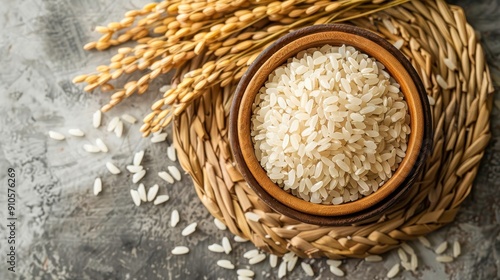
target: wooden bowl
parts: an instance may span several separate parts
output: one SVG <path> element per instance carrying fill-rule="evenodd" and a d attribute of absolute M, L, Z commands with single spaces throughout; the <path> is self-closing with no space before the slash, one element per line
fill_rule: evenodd
<path fill-rule="evenodd" d="M 273 209 L 278 212 L 306 223 L 325 225 L 345 225 L 362 222 L 377 215 L 381 214 L 401 198 L 406 193 L 421 171 L 432 145 L 432 130 L 430 109 L 424 87 L 418 75 L 410 63 L 398 49 L 384 39 L 367 30 L 350 25 L 330 24 L 307 27 L 288 34 L 264 50 L 258 58 L 254 61 L 240 81 L 236 90 L 230 113 L 230 144 L 237 165 L 245 180 L 261 199 Z M 293 57 L 300 51 L 313 47 L 320 47 L 326 44 L 335 45 L 350 45 L 374 58 L 384 65 L 393 78 L 401 85 L 401 90 L 409 108 L 411 133 L 410 133 L 406 155 L 391 178 L 387 181 L 375 192 L 358 200 L 338 205 L 327 205 L 311 203 L 286 192 L 271 180 L 256 158 L 254 147 L 250 134 L 251 127 L 252 105 L 260 88 L 264 85 L 272 71 L 285 63 L 288 58 Z"/>

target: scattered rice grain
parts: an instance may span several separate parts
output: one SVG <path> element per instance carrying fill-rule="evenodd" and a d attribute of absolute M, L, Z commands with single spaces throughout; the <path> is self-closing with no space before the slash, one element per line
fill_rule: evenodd
<path fill-rule="evenodd" d="M 193 223 L 192 223 L 187 226 L 182 230 L 181 235 L 183 236 L 187 236 L 195 232 L 196 231 L 197 223 L 195 222 Z"/>
<path fill-rule="evenodd" d="M 135 124 L 137 120 L 132 116 L 128 114 L 123 114 L 121 117 L 123 120 L 131 124 Z"/>
<path fill-rule="evenodd" d="M 121 171 L 111 162 L 107 162 L 106 164 L 106 168 L 107 168 L 109 172 L 115 175 L 121 173 Z"/>
<path fill-rule="evenodd" d="M 140 196 L 137 190 L 131 189 L 130 192 L 131 196 L 133 201 L 136 206 L 140 206 L 141 202 Z"/>
<path fill-rule="evenodd" d="M 144 184 L 141 183 L 138 188 L 137 190 L 141 199 L 141 201 L 146 202 L 147 202 L 147 195 Z"/>
<path fill-rule="evenodd" d="M 174 178 L 178 181 L 182 180 L 181 179 L 181 174 L 179 170 L 176 166 L 168 166 L 167 168 L 168 170 L 172 176 Z"/>
<path fill-rule="evenodd" d="M 171 252 L 173 253 L 171 254 L 177 255 L 181 255 L 189 253 L 189 251 L 190 251 L 188 247 L 184 246 L 176 246 Z"/>
<path fill-rule="evenodd" d="M 172 161 L 176 161 L 176 151 L 174 146 L 173 144 L 171 145 L 167 148 L 167 154 L 168 158 Z"/>
<path fill-rule="evenodd" d="M 174 182 L 174 180 L 170 174 L 165 171 L 162 171 L 158 173 L 158 176 L 167 182 L 171 184 L 175 183 Z"/>
<path fill-rule="evenodd" d="M 445 255 L 441 255 L 436 257 L 436 261 L 443 263 L 448 263 L 453 261 L 453 257 Z"/>
<path fill-rule="evenodd" d="M 306 275 L 311 276 L 311 277 L 314 276 L 314 272 L 310 264 L 303 262 L 301 262 L 301 266 L 304 271 Z"/>
<path fill-rule="evenodd" d="M 453 257 L 456 258 L 461 254 L 461 247 L 459 242 L 458 241 L 454 241 L 453 246 Z"/>
<path fill-rule="evenodd" d="M 217 265 L 223 268 L 230 269 L 234 269 L 235 266 L 228 260 L 218 260 L 217 263 Z"/>
<path fill-rule="evenodd" d="M 49 131 L 49 137 L 55 140 L 61 141 L 65 139 L 65 136 L 62 134 L 58 132 L 53 131 Z"/>
<path fill-rule="evenodd" d="M 96 141 L 96 145 L 100 150 L 102 152 L 106 153 L 108 152 L 108 148 L 104 142 L 99 138 L 97 138 Z"/>
<path fill-rule="evenodd" d="M 169 196 L 167 195 L 160 195 L 156 197 L 153 203 L 154 205 L 158 205 L 164 203 L 169 200 Z"/>
<path fill-rule="evenodd" d="M 141 163 L 143 159 L 145 151 L 143 150 L 142 150 L 138 152 L 134 155 L 133 164 L 133 165 L 137 166 L 141 165 Z"/>
<path fill-rule="evenodd" d="M 170 223 L 171 227 L 176 227 L 176 226 L 180 220 L 179 212 L 178 211 L 174 209 L 171 214 L 171 218 Z"/>
<path fill-rule="evenodd" d="M 214 218 L 214 223 L 219 230 L 226 230 L 227 228 L 225 224 L 223 222 L 216 218 Z"/>
<path fill-rule="evenodd" d="M 97 110 L 93 115 L 93 126 L 94 128 L 98 128 L 101 124 L 102 116 L 102 114 L 100 110 Z"/>
<path fill-rule="evenodd" d="M 232 251 L 232 247 L 228 238 L 227 237 L 223 237 L 222 241 L 222 245 L 226 254 L 228 254 Z"/>
<path fill-rule="evenodd" d="M 400 269 L 400 264 L 398 263 L 396 264 L 389 270 L 387 274 L 387 278 L 391 279 L 392 278 L 393 278 L 399 273 Z"/>
<path fill-rule="evenodd" d="M 147 201 L 151 202 L 152 201 L 155 199 L 157 194 L 159 190 L 159 186 L 160 185 L 156 184 L 154 185 L 148 189 L 147 196 Z"/>
<path fill-rule="evenodd" d="M 435 253 L 439 255 L 440 254 L 441 254 L 446 251 L 447 247 L 448 247 L 448 243 L 446 241 L 442 242 L 435 250 Z"/>
<path fill-rule="evenodd" d="M 264 254 L 259 254 L 255 256 L 250 259 L 249 260 L 249 264 L 251 264 L 251 265 L 259 263 L 263 261 L 264 259 L 265 261 L 266 255 Z"/>
<path fill-rule="evenodd" d="M 146 170 L 142 170 L 134 174 L 132 178 L 132 182 L 135 183 L 139 182 L 145 175 L 146 174 Z"/>
<path fill-rule="evenodd" d="M 214 243 L 214 244 L 209 245 L 208 248 L 210 251 L 220 253 L 224 252 L 224 248 L 221 245 L 217 244 Z"/>
<path fill-rule="evenodd" d="M 102 182 L 100 178 L 96 178 L 94 182 L 93 190 L 94 194 L 95 195 L 97 196 L 102 190 Z"/>
<path fill-rule="evenodd" d="M 85 134 L 82 130 L 78 129 L 69 129 L 68 132 L 70 135 L 78 137 L 82 137 L 86 135 Z"/>

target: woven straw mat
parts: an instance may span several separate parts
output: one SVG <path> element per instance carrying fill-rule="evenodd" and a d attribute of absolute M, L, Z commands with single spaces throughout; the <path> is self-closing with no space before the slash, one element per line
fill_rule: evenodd
<path fill-rule="evenodd" d="M 247 185 L 234 165 L 228 141 L 228 114 L 236 83 L 222 88 L 213 88 L 210 93 L 197 100 L 185 113 L 175 119 L 173 130 L 176 148 L 181 165 L 192 178 L 199 198 L 212 215 L 224 222 L 232 233 L 250 240 L 260 249 L 279 255 L 292 251 L 301 257 L 327 257 L 333 259 L 349 257 L 361 258 L 371 254 L 381 254 L 399 246 L 403 242 L 431 232 L 453 221 L 461 204 L 470 191 L 486 146 L 490 138 L 489 117 L 492 105 L 492 86 L 482 47 L 478 42 L 473 28 L 467 24 L 462 8 L 447 4 L 443 1 L 413 1 L 349 22 L 376 32 L 393 43 L 403 39 L 402 52 L 407 56 L 421 77 L 430 98 L 435 136 L 433 151 L 426 164 L 425 172 L 406 198 L 382 216 L 361 225 L 338 227 L 326 227 L 302 223 L 278 213 L 266 206 Z M 257 222 L 244 216 L 248 212 L 253 212 L 261 218 Z"/>

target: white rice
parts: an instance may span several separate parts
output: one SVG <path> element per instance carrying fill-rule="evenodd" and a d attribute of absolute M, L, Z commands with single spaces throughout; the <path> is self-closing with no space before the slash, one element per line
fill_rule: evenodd
<path fill-rule="evenodd" d="M 319 49 L 315 48 L 300 52 L 295 58 L 288 59 L 288 63 L 274 70 L 256 97 L 253 110 L 251 135 L 253 140 L 256 156 L 272 181 L 295 196 L 314 203 L 337 204 L 353 201 L 373 193 L 390 178 L 399 165 L 405 155 L 410 131 L 410 118 L 407 104 L 395 80 L 385 71 L 385 67 L 374 59 L 349 46 L 334 47 L 326 45 Z"/>
<path fill-rule="evenodd" d="M 326 261 L 327 265 L 332 266 L 339 267 L 342 263 L 342 261 L 338 260 L 334 260 L 330 259 Z"/>
<path fill-rule="evenodd" d="M 115 175 L 121 173 L 121 171 L 111 162 L 107 162 L 106 165 L 106 167 L 110 173 Z"/>
<path fill-rule="evenodd" d="M 147 196 L 147 201 L 151 202 L 152 201 L 155 199 L 157 194 L 159 190 L 159 188 L 158 184 L 156 184 L 154 185 L 148 189 Z"/>
<path fill-rule="evenodd" d="M 173 253 L 171 254 L 177 255 L 181 255 L 189 253 L 189 251 L 190 251 L 188 247 L 184 246 L 176 246 L 171 252 Z"/>
<path fill-rule="evenodd" d="M 227 237 L 223 237 L 222 240 L 222 245 L 226 254 L 228 254 L 232 251 L 232 247 L 228 238 Z"/>
<path fill-rule="evenodd" d="M 379 262 L 383 260 L 383 258 L 381 256 L 377 255 L 371 255 L 366 257 L 365 256 L 365 261 L 370 262 Z"/>
<path fill-rule="evenodd" d="M 238 268 L 237 273 L 239 276 L 252 277 L 255 275 L 254 271 L 253 271 L 249 269 L 239 269 Z"/>
<path fill-rule="evenodd" d="M 224 252 L 224 248 L 221 245 L 217 244 L 214 243 L 214 244 L 209 245 L 208 248 L 210 251 L 220 253 Z"/>
<path fill-rule="evenodd" d="M 82 130 L 78 129 L 69 129 L 68 132 L 70 135 L 78 137 L 82 137 L 86 135 L 85 134 Z"/>
<path fill-rule="evenodd" d="M 237 235 L 234 236 L 234 241 L 240 243 L 244 243 L 250 241 L 247 239 L 245 239 Z"/>
<path fill-rule="evenodd" d="M 298 260 L 298 256 L 295 255 L 289 262 L 288 260 L 287 267 L 287 271 L 291 272 L 295 267 L 296 264 Z"/>
<path fill-rule="evenodd" d="M 226 230 L 227 228 L 225 224 L 223 222 L 216 218 L 214 218 L 214 223 L 219 230 Z"/>
<path fill-rule="evenodd" d="M 397 250 L 398 255 L 402 263 L 403 262 L 408 262 L 408 257 L 405 252 L 405 251 L 400 248 L 400 249 Z"/>
<path fill-rule="evenodd" d="M 441 254 L 446 251 L 447 247 L 448 247 L 448 243 L 445 241 L 443 242 L 439 245 L 438 246 L 435 250 L 436 255 L 437 254 Z"/>
<path fill-rule="evenodd" d="M 403 45 L 404 44 L 404 40 L 402 39 L 398 39 L 400 40 L 395 41 L 393 45 L 395 48 L 400 49 Z"/>
<path fill-rule="evenodd" d="M 218 260 L 217 263 L 218 266 L 228 269 L 234 269 L 235 266 L 228 260 Z"/>
<path fill-rule="evenodd" d="M 389 278 L 390 279 L 395 277 L 399 272 L 400 268 L 400 264 L 398 264 L 400 263 L 396 264 L 389 270 L 387 274 L 387 278 Z"/>
<path fill-rule="evenodd" d="M 448 85 L 447 83 L 442 76 L 438 74 L 437 76 L 436 74 L 436 80 L 438 84 L 438 85 L 444 89 L 448 89 Z"/>
<path fill-rule="evenodd" d="M 178 211 L 174 209 L 171 214 L 170 226 L 172 227 L 176 227 L 176 226 L 180 220 L 179 212 Z"/>
<path fill-rule="evenodd" d="M 282 278 L 286 275 L 287 269 L 286 270 L 287 266 L 287 263 L 284 261 L 282 261 L 279 267 L 278 272 L 278 278 Z"/>
<path fill-rule="evenodd" d="M 115 129 L 114 130 L 116 136 L 120 138 L 122 136 L 123 132 L 123 122 L 119 120 Z"/>
<path fill-rule="evenodd" d="M 160 171 L 162 172 L 158 172 L 158 176 L 167 182 L 171 184 L 173 184 L 175 181 L 174 180 L 170 174 L 164 171 Z"/>
<path fill-rule="evenodd" d="M 270 262 L 270 266 L 274 268 L 275 267 L 277 266 L 278 256 L 274 255 L 275 254 L 270 254 L 269 260 Z"/>
<path fill-rule="evenodd" d="M 301 266 L 304 271 L 306 275 L 311 276 L 311 277 L 314 276 L 314 272 L 310 264 L 303 262 L 301 262 Z"/>
<path fill-rule="evenodd" d="M 146 172 L 146 170 L 142 170 L 138 172 L 133 175 L 132 178 L 133 183 L 137 183 L 138 182 L 145 176 Z"/>
<path fill-rule="evenodd" d="M 168 166 L 167 168 L 168 170 L 172 176 L 174 178 L 178 181 L 182 180 L 181 179 L 181 174 L 179 170 L 176 166 Z"/>
<path fill-rule="evenodd" d="M 155 135 L 151 138 L 151 142 L 154 143 L 158 143 L 166 141 L 167 135 L 169 134 L 165 133 L 160 133 L 162 134 Z"/>
<path fill-rule="evenodd" d="M 256 249 L 251 249 L 253 250 L 250 250 L 244 253 L 243 256 L 245 258 L 250 259 L 258 255 L 259 253 L 260 252 Z"/>
<path fill-rule="evenodd" d="M 407 254 L 411 255 L 415 254 L 414 250 L 411 246 L 406 243 L 402 243 L 401 246 L 401 247 Z"/>
<path fill-rule="evenodd" d="M 137 190 L 140 198 L 142 202 L 147 202 L 147 195 L 144 184 L 141 183 L 138 188 Z"/>
<path fill-rule="evenodd" d="M 140 196 L 137 190 L 131 189 L 130 192 L 131 196 L 133 201 L 136 206 L 140 206 L 141 202 Z"/>
<path fill-rule="evenodd" d="M 453 257 L 456 258 L 461 254 L 461 247 L 459 242 L 458 241 L 454 241 L 453 246 Z"/>
<path fill-rule="evenodd" d="M 251 277 L 243 276 L 239 276 L 238 275 L 237 280 L 253 280 L 253 278 Z"/>
<path fill-rule="evenodd" d="M 420 243 L 424 246 L 428 248 L 431 248 L 432 246 L 430 242 L 427 238 L 423 236 L 419 236 L 418 239 Z"/>
<path fill-rule="evenodd" d="M 95 195 L 97 196 L 102 190 L 102 182 L 100 178 L 96 178 L 94 182 L 93 190 L 94 194 Z"/>
<path fill-rule="evenodd" d="M 258 222 L 260 218 L 261 217 L 257 214 L 253 212 L 246 212 L 245 215 L 246 218 L 251 221 Z"/>
<path fill-rule="evenodd" d="M 53 131 L 49 131 L 49 137 L 55 140 L 61 141 L 65 139 L 65 136 L 62 134 L 58 132 Z"/>
<path fill-rule="evenodd" d="M 124 114 L 121 116 L 122 120 L 123 120 L 131 124 L 135 124 L 137 120 L 136 119 L 136 118 L 128 114 Z"/>
<path fill-rule="evenodd" d="M 97 153 L 102 151 L 99 148 L 99 147 L 89 144 L 84 144 L 83 147 L 86 152 L 93 153 Z"/>
<path fill-rule="evenodd" d="M 345 275 L 344 271 L 339 268 L 335 266 L 329 266 L 330 270 L 335 276 L 342 277 Z"/>
<path fill-rule="evenodd" d="M 103 139 L 97 138 L 96 141 L 96 145 L 100 150 L 102 152 L 107 153 L 108 151 L 108 147 L 106 145 L 102 140 Z"/>
<path fill-rule="evenodd" d="M 119 120 L 119 118 L 117 117 L 113 117 L 111 121 L 109 123 L 107 127 L 107 131 L 110 132 L 114 131 L 116 128 L 118 124 Z"/>
<path fill-rule="evenodd" d="M 160 195 L 156 197 L 153 203 L 154 205 L 158 205 L 166 202 L 169 200 L 169 196 L 167 195 Z"/>
<path fill-rule="evenodd" d="M 441 255 L 436 257 L 436 261 L 443 263 L 448 263 L 453 261 L 453 257 L 445 255 Z"/>
<path fill-rule="evenodd" d="M 415 272 L 418 266 L 418 258 L 416 254 L 413 254 L 412 253 L 410 262 L 411 266 L 411 270 Z"/>
<path fill-rule="evenodd" d="M 456 66 L 452 59 L 446 58 L 443 59 L 445 65 L 451 70 L 455 70 L 456 68 Z"/>
<path fill-rule="evenodd" d="M 182 230 L 181 235 L 183 236 L 187 236 L 195 232 L 196 231 L 197 223 L 195 222 L 193 223 L 192 223 L 187 226 Z"/>
<path fill-rule="evenodd" d="M 102 114 L 100 110 L 97 110 L 93 115 L 93 126 L 94 128 L 98 128 L 101 124 L 102 116 Z"/>
<path fill-rule="evenodd" d="M 172 161 L 176 161 L 176 151 L 174 146 L 173 144 L 171 145 L 167 148 L 167 154 L 168 158 Z"/>
<path fill-rule="evenodd" d="M 126 169 L 130 172 L 132 173 L 136 173 L 141 171 L 143 170 L 143 166 L 127 165 Z"/>
<path fill-rule="evenodd" d="M 266 259 L 266 255 L 264 254 L 259 254 L 255 256 L 250 259 L 249 260 L 249 264 L 251 264 L 251 265 L 259 263 L 265 260 Z"/>
<path fill-rule="evenodd" d="M 137 166 L 141 165 L 142 160 L 144 156 L 144 150 L 142 150 L 138 152 L 134 155 L 133 161 L 133 165 Z"/>

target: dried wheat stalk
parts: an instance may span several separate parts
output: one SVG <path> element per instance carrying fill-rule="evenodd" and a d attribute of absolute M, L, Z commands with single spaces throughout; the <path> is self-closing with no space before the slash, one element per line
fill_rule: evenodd
<path fill-rule="evenodd" d="M 223 87 L 240 79 L 248 67 L 263 49 L 288 32 L 309 25 L 349 21 L 407 2 L 409 0 L 350 0 L 330 1 L 326 0 L 248 1 L 243 0 L 191 1 L 168 0 L 158 3 L 149 3 L 140 10 L 128 11 L 120 22 L 112 22 L 105 26 L 97 26 L 95 30 L 103 35 L 99 39 L 84 46 L 86 50 L 104 50 L 132 40 L 136 43 L 134 47 L 121 47 L 110 60 L 109 64 L 96 67 L 96 72 L 75 77 L 73 83 L 87 82 L 84 91 L 99 89 L 103 92 L 114 91 L 109 102 L 101 110 L 106 112 L 132 94 L 142 94 L 147 91 L 152 80 L 174 69 L 179 81 L 152 105 L 150 113 L 145 116 L 143 125 L 140 129 L 144 136 L 162 129 L 170 123 L 173 117 L 179 115 L 197 98 L 207 93 L 211 86 L 219 85 Z M 139 70 L 144 75 L 136 81 L 130 81 L 121 86 L 115 80 L 125 74 L 130 74 Z M 204 62 L 202 67 L 195 69 L 188 68 L 192 59 L 200 59 Z"/>

